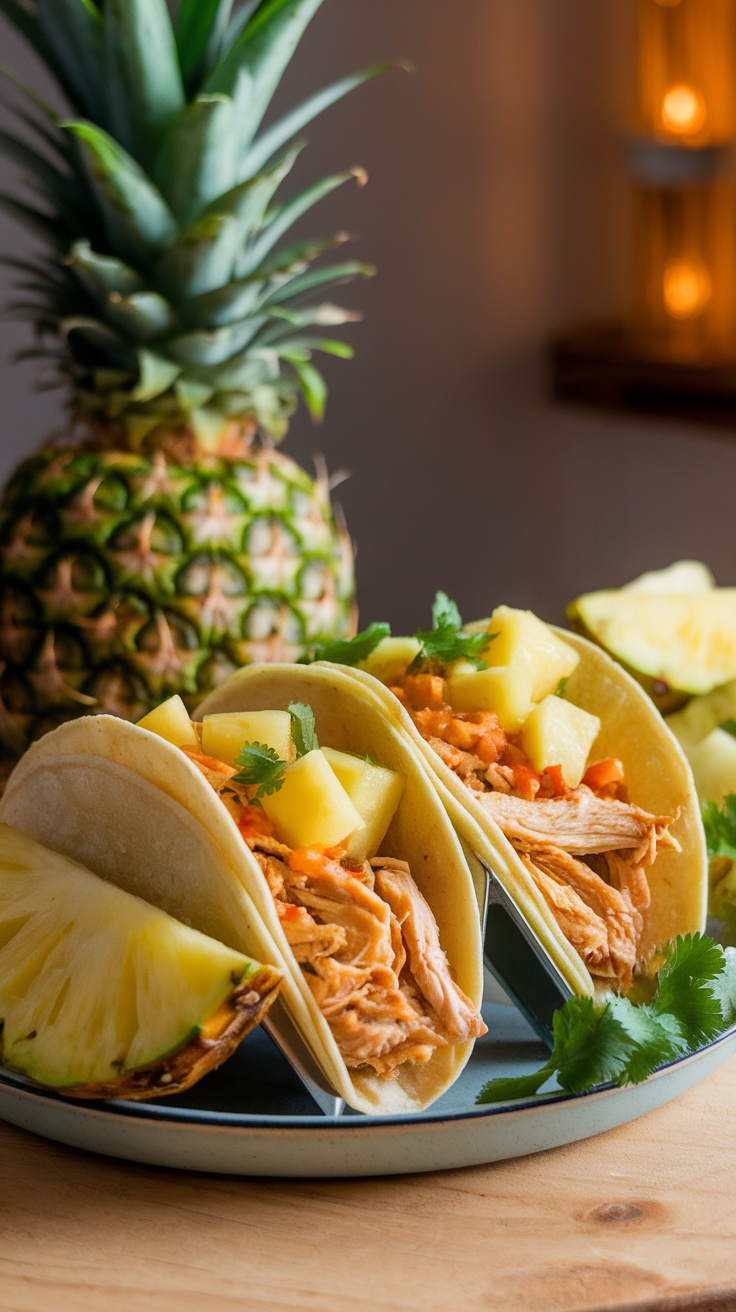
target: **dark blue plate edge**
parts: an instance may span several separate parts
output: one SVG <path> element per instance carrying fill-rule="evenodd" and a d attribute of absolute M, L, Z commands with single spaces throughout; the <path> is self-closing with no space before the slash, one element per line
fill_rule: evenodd
<path fill-rule="evenodd" d="M 551 1093 L 522 1101 L 512 1101 L 478 1105 L 477 1109 L 437 1115 L 430 1112 L 376 1116 L 355 1114 L 338 1117 L 271 1117 L 264 1115 L 232 1113 L 173 1107 L 154 1102 L 138 1103 L 121 1100 L 92 1101 L 71 1099 L 34 1085 L 24 1077 L 0 1068 L 0 1085 L 39 1100 L 87 1112 L 104 1113 L 124 1119 L 153 1121 L 162 1124 L 188 1124 L 226 1129 L 283 1129 L 311 1132 L 315 1130 L 371 1130 L 378 1127 L 427 1126 L 482 1119 L 493 1116 L 515 1114 L 543 1106 L 548 1107 L 575 1099 L 588 1099 L 613 1090 L 623 1093 L 638 1086 L 632 1085 L 619 1087 L 611 1081 L 580 1094 Z M 656 1079 L 673 1068 L 693 1062 L 704 1054 L 725 1045 L 736 1036 L 736 1023 L 715 1039 L 696 1050 L 658 1068 L 648 1079 Z"/>

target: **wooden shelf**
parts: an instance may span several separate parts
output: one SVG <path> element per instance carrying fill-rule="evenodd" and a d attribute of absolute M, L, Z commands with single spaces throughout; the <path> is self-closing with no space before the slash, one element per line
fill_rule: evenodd
<path fill-rule="evenodd" d="M 620 324 L 602 324 L 567 331 L 557 336 L 549 346 L 552 397 L 557 400 L 583 404 L 609 410 L 673 418 L 725 427 L 736 426 L 736 356 L 681 360 L 658 355 L 654 349 L 644 349 L 641 340 Z"/>

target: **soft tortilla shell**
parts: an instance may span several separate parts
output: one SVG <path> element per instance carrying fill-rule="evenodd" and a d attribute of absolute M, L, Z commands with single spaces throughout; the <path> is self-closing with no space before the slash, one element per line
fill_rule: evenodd
<path fill-rule="evenodd" d="M 408 861 L 414 878 L 433 911 L 454 979 L 477 1006 L 481 1004 L 483 985 L 482 950 L 477 893 L 458 838 L 429 779 L 416 758 L 414 747 L 388 722 L 380 707 L 363 697 L 348 672 L 333 666 L 268 665 L 252 665 L 233 675 L 198 707 L 196 718 L 232 710 L 285 709 L 292 700 L 308 703 L 314 711 L 319 742 L 358 755 L 368 754 L 405 777 L 405 791 L 381 848 L 387 855 Z M 470 1055 L 472 1042 L 438 1049 L 426 1064 L 402 1066 L 392 1081 L 346 1070 L 327 1022 L 315 1004 L 315 1028 L 324 1052 L 341 1065 L 353 1091 L 346 1101 L 366 1109 L 396 1112 L 427 1106 L 454 1081 Z M 291 956 L 270 893 L 257 863 L 251 858 L 255 871 L 248 891 L 285 957 Z M 311 1002 L 313 997 L 293 956 L 291 970 Z"/>
<path fill-rule="evenodd" d="M 670 830 L 680 844 L 681 852 L 663 851 L 647 874 L 652 896 L 650 909 L 645 913 L 641 949 L 643 959 L 679 935 L 703 930 L 707 904 L 707 857 L 697 796 L 690 768 L 677 741 L 641 687 L 605 653 L 585 639 L 563 630 L 552 630 L 580 654 L 580 663 L 566 685 L 565 698 L 600 718 L 602 728 L 592 750 L 596 758 L 615 756 L 623 761 L 631 801 L 651 812 L 666 816 L 680 810 L 679 818 Z M 383 684 L 365 672 L 351 669 L 350 674 L 367 696 L 409 738 L 435 780 L 444 804 L 463 840 L 492 867 L 519 906 L 536 936 L 546 948 L 575 993 L 594 994 L 597 986 L 583 962 L 562 934 L 547 905 L 510 843 L 473 795 L 421 737 L 404 708 Z"/>

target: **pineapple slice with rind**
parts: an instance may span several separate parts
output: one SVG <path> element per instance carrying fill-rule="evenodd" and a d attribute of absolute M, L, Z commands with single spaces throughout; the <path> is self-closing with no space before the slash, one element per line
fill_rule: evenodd
<path fill-rule="evenodd" d="M 648 571 L 624 586 L 624 591 L 634 591 L 652 593 L 691 593 L 707 591 L 716 587 L 716 580 L 708 567 L 700 561 L 682 560 L 660 570 Z"/>
<path fill-rule="evenodd" d="M 157 734 L 176 746 L 198 748 L 199 740 L 184 703 L 179 695 L 174 695 L 159 705 L 138 721 L 138 726 Z"/>
<path fill-rule="evenodd" d="M 205 754 L 212 756 L 230 765 L 235 765 L 237 756 L 246 744 L 256 742 L 275 750 L 280 759 L 291 762 L 295 754 L 292 736 L 291 716 L 287 710 L 257 710 L 245 712 L 221 713 L 205 716 L 202 723 L 202 749 Z"/>
<path fill-rule="evenodd" d="M 396 772 L 352 754 L 325 747 L 322 751 L 337 778 L 363 819 L 364 826 L 355 832 L 347 846 L 347 853 L 350 858 L 361 863 L 376 854 L 395 813 L 405 788 L 405 780 Z"/>
<path fill-rule="evenodd" d="M 227 1058 L 243 1038 L 261 1020 L 278 993 L 281 972 L 260 964 L 183 924 L 6 824 L 0 824 L 0 1057 L 5 1065 L 74 1098 L 148 1098 L 182 1091 Z"/>
<path fill-rule="evenodd" d="M 596 592 L 580 597 L 568 608 L 568 616 L 574 627 L 597 643 L 635 676 L 663 712 L 677 709 L 690 694 L 704 694 L 736 677 L 736 589 L 714 588 L 692 593 L 654 593 L 630 590 Z"/>
<path fill-rule="evenodd" d="M 736 679 L 731 681 L 707 694 L 691 699 L 684 707 L 667 718 L 667 724 L 683 746 L 687 744 L 700 742 L 715 729 L 720 727 L 728 720 L 736 720 Z"/>
<path fill-rule="evenodd" d="M 363 828 L 363 819 L 335 774 L 322 750 L 317 749 L 302 756 L 284 771 L 282 785 L 279 790 L 261 798 L 264 811 L 275 827 L 277 838 L 293 848 L 316 846 L 330 848 L 343 844 L 355 831 Z"/>
<path fill-rule="evenodd" d="M 521 747 L 536 770 L 540 772 L 550 766 L 560 765 L 565 783 L 570 787 L 576 787 L 582 779 L 591 749 L 601 727 L 600 719 L 579 707 L 551 694 L 534 708 L 523 727 L 521 737 Z"/>

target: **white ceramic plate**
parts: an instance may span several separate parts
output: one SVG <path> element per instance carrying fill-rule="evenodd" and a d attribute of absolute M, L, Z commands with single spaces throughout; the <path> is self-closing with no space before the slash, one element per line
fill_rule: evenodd
<path fill-rule="evenodd" d="M 483 1008 L 490 1034 L 476 1044 L 473 1057 L 455 1086 L 427 1112 L 419 1115 L 372 1118 L 349 1113 L 338 1119 L 323 1117 L 262 1029 L 249 1036 L 231 1060 L 183 1096 L 146 1103 L 111 1102 L 80 1103 L 39 1091 L 23 1078 L 0 1070 L 0 1118 L 68 1145 L 139 1162 L 196 1171 L 265 1176 L 336 1177 L 413 1173 L 481 1164 L 536 1152 L 596 1135 L 656 1109 L 707 1076 L 736 1051 L 736 1029 L 694 1055 L 670 1064 L 641 1085 L 621 1089 L 608 1087 L 577 1097 L 554 1096 L 509 1104 L 477 1107 L 474 1100 L 484 1082 L 495 1076 L 529 1073 L 544 1063 L 546 1052 L 522 1017 L 509 1005 L 490 1003 Z"/>

